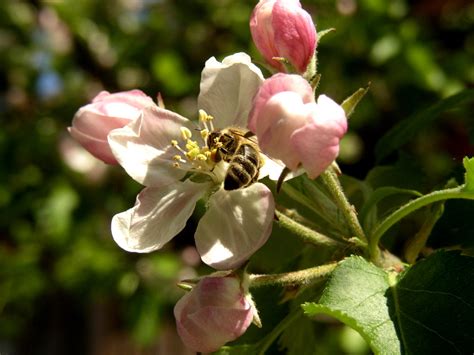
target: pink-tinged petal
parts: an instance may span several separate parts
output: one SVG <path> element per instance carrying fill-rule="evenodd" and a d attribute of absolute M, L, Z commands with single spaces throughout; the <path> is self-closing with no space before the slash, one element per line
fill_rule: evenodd
<path fill-rule="evenodd" d="M 235 339 L 242 335 L 251 323 L 253 316 L 253 309 L 251 303 L 244 294 L 239 281 L 236 277 L 211 277 L 204 277 L 191 291 L 178 301 L 174 309 L 178 333 L 185 344 L 191 349 L 205 353 L 215 351 L 226 343 Z"/>
<path fill-rule="evenodd" d="M 275 57 L 281 57 L 285 58 L 301 73 L 305 72 L 307 66 L 313 57 L 317 42 L 315 26 L 310 16 L 301 6 L 299 0 L 261 0 L 256 6 L 250 18 L 250 28 L 252 37 L 256 46 L 267 62 L 279 71 L 286 71 L 286 69 L 279 61 L 272 59 Z"/>
<path fill-rule="evenodd" d="M 88 151 L 93 153 L 92 155 L 104 162 L 108 164 L 114 165 L 118 164 L 118 163 L 109 146 L 107 140 L 101 140 L 83 133 L 74 127 L 69 127 L 68 130 L 72 137 L 79 143 Z"/>
<path fill-rule="evenodd" d="M 210 266 L 216 269 L 232 269 L 241 265 L 266 242 L 271 232 L 274 213 L 274 200 L 271 192 L 264 184 L 256 183 L 246 188 L 230 191 L 221 189 L 209 198 L 209 208 L 199 222 L 195 235 L 196 245 L 202 260 Z"/>
<path fill-rule="evenodd" d="M 250 24 L 251 35 L 256 46 L 267 62 L 280 71 L 284 71 L 284 67 L 280 62 L 273 60 L 273 56 L 278 58 L 279 54 L 274 42 L 274 29 L 271 22 L 273 8 L 277 0 L 261 0 L 255 7 L 251 15 Z"/>
<path fill-rule="evenodd" d="M 340 140 L 347 130 L 347 120 L 343 109 L 327 96 L 321 95 L 318 99 L 317 105 L 313 107 L 312 120 L 306 125 L 300 129 L 295 131 L 291 138 L 290 144 L 297 152 L 303 166 L 310 178 L 314 178 L 321 174 L 336 158 L 338 154 Z"/>
<path fill-rule="evenodd" d="M 278 73 L 263 82 L 253 101 L 253 106 L 249 117 L 248 128 L 255 133 L 264 131 L 268 128 L 267 123 L 265 124 L 259 121 L 260 111 L 273 96 L 281 92 L 285 92 L 287 91 L 294 92 L 301 96 L 301 100 L 306 104 L 307 103 L 315 102 L 313 91 L 309 83 L 304 78 L 298 75 Z"/>
<path fill-rule="evenodd" d="M 231 126 L 246 127 L 248 117 L 251 107 L 252 98 L 253 98 L 264 79 L 260 69 L 251 63 L 250 57 L 244 53 L 238 53 L 227 57 L 220 63 L 213 57 L 206 61 L 205 67 L 201 76 L 200 93 L 198 99 L 198 107 L 202 109 L 215 118 L 214 125 L 217 128 L 225 128 Z"/>
<path fill-rule="evenodd" d="M 131 119 L 137 118 L 141 110 L 146 107 L 155 105 L 154 101 L 140 90 L 131 90 L 129 91 L 121 92 L 110 94 L 109 92 L 105 91 L 100 92 L 93 100 L 91 105 L 97 113 L 111 117 Z"/>
<path fill-rule="evenodd" d="M 181 127 L 187 127 L 192 130 L 194 129 L 192 123 L 183 117 L 171 111 L 155 107 L 150 107 L 143 110 L 142 116 L 138 119 L 130 124 L 120 129 L 113 130 L 109 135 L 109 143 L 115 156 L 120 164 L 133 179 L 146 186 L 152 186 L 159 185 L 167 181 L 169 182 L 181 179 L 186 173 L 186 171 L 173 166 L 174 163 L 173 156 L 179 153 L 176 148 L 171 146 L 171 140 L 181 140 Z"/>
<path fill-rule="evenodd" d="M 181 231 L 184 227 L 186 222 L 193 212 L 196 203 L 203 195 L 209 186 L 206 184 L 197 184 L 189 181 L 183 182 L 177 182 L 157 187 L 151 187 L 143 189 L 138 196 L 134 207 L 124 212 L 115 215 L 112 220 L 112 234 L 114 239 L 119 246 L 125 250 L 132 252 L 144 253 L 159 249 Z"/>
<path fill-rule="evenodd" d="M 313 56 L 316 48 L 316 29 L 311 17 L 306 11 L 302 9 L 298 1 L 296 6 L 296 1 L 292 2 L 280 0 L 276 2 L 273 8 L 272 19 L 272 25 L 275 30 L 274 40 L 280 56 L 288 59 L 293 66 L 301 73 L 305 71 Z"/>
<path fill-rule="evenodd" d="M 139 117 L 142 111 L 136 111 L 132 119 L 109 116 L 105 117 L 91 109 L 92 103 L 79 109 L 73 118 L 72 127 L 76 130 L 81 132 L 98 140 L 101 140 L 107 143 L 107 136 L 111 130 L 123 127 Z"/>
<path fill-rule="evenodd" d="M 111 94 L 107 91 L 103 91 L 96 96 L 91 103 L 82 107 L 76 112 L 69 130 L 72 136 L 87 150 L 98 159 L 110 164 L 118 164 L 110 149 L 107 139 L 109 132 L 115 129 L 120 128 L 137 119 L 145 107 L 152 106 L 156 106 L 151 99 L 139 90 L 132 91 L 122 92 Z"/>
<path fill-rule="evenodd" d="M 306 124 L 310 105 L 316 105 L 312 103 L 305 105 L 298 94 L 294 92 L 280 92 L 270 98 L 264 107 L 260 110 L 259 121 L 259 125 L 266 130 L 258 130 L 257 133 L 259 144 L 263 152 L 273 158 L 279 159 L 291 170 L 295 170 L 299 164 L 300 160 L 297 153 L 290 143 L 290 138 L 296 129 L 300 128 Z"/>

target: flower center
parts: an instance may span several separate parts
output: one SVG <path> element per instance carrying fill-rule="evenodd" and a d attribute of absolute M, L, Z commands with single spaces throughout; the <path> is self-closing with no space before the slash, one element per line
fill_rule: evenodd
<path fill-rule="evenodd" d="M 219 142 L 217 140 L 211 149 L 208 145 L 208 139 L 210 132 L 214 131 L 214 127 L 212 122 L 214 118 L 203 110 L 199 110 L 199 135 L 197 139 L 193 139 L 193 133 L 188 127 L 181 127 L 181 131 L 180 140 L 171 140 L 171 146 L 175 148 L 177 153 L 173 158 L 175 167 L 187 170 L 211 175 L 215 180 L 218 174 L 219 175 L 217 171 L 215 171 L 216 165 L 215 157 L 218 149 L 223 145 Z"/>

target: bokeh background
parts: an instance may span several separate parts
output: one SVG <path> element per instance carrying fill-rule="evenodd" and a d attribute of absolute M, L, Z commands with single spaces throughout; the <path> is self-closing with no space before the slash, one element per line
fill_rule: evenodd
<path fill-rule="evenodd" d="M 209 56 L 221 57 L 239 51 L 246 51 L 258 62 L 261 58 L 252 44 L 248 24 L 249 16 L 256 1 L 212 0 L 79 0 L 26 1 L 5 0 L 0 5 L 0 354 L 188 354 L 175 334 L 172 308 L 184 292 L 175 286 L 178 280 L 210 271 L 201 265 L 193 246 L 194 219 L 164 250 L 146 255 L 131 254 L 121 250 L 112 240 L 109 227 L 112 215 L 132 206 L 140 187 L 118 167 L 109 167 L 91 157 L 70 138 L 67 129 L 76 110 L 87 103 L 102 89 L 112 92 L 139 88 L 153 98 L 160 92 L 167 107 L 191 118 L 196 118 L 200 72 Z M 313 16 L 319 30 L 335 27 L 336 31 L 327 35 L 318 46 L 318 68 L 322 78 L 319 90 L 339 102 L 356 90 L 370 83 L 370 91 L 350 120 L 350 130 L 342 145 L 340 163 L 345 173 L 363 180 L 375 163 L 375 143 L 396 123 L 450 95 L 474 85 L 474 4 L 468 0 L 304 0 L 303 5 Z M 451 111 L 417 135 L 404 149 L 403 157 L 393 155 L 381 163 L 410 162 L 423 172 L 428 189 L 439 185 L 459 167 L 463 156 L 473 154 L 473 119 L 469 109 Z M 315 354 L 366 353 L 368 349 L 346 328 L 335 325 L 323 332 Z"/>

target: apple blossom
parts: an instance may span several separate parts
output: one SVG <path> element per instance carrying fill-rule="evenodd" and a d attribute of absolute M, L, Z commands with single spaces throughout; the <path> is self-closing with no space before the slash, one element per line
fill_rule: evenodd
<path fill-rule="evenodd" d="M 93 99 L 91 103 L 80 108 L 74 116 L 72 124 L 68 129 L 72 137 L 94 156 L 108 164 L 118 164 L 109 146 L 107 138 L 110 131 L 117 128 L 121 128 L 139 117 L 143 108 L 155 105 L 152 99 L 139 90 L 125 91 L 127 92 L 110 93 L 106 91 L 102 91 Z"/>
<path fill-rule="evenodd" d="M 277 74 L 265 81 L 254 99 L 254 105 L 249 120 L 249 128 L 256 133 L 262 151 L 273 158 L 279 159 L 291 170 L 296 170 L 299 166 L 303 167 L 311 178 L 315 178 L 320 174 L 334 161 L 338 154 L 340 140 L 347 130 L 347 120 L 343 108 L 325 95 L 320 95 L 316 103 L 313 99 L 311 86 L 302 78 L 296 75 Z"/>
<path fill-rule="evenodd" d="M 256 46 L 268 63 L 280 71 L 285 71 L 284 67 L 280 61 L 274 59 L 275 57 L 284 58 L 300 73 L 304 73 L 314 55 L 317 43 L 317 36 L 315 26 L 310 16 L 301 6 L 299 0 L 260 0 L 253 11 L 250 21 L 250 28 L 253 40 Z"/>
<path fill-rule="evenodd" d="M 251 106 L 252 99 L 263 81 L 263 77 L 259 69 L 251 63 L 249 55 L 239 53 L 225 58 L 220 64 L 214 57 L 208 60 L 202 73 L 198 104 L 200 108 L 200 127 L 176 113 L 156 106 L 145 108 L 137 120 L 120 129 L 113 130 L 109 135 L 109 143 L 118 161 L 131 177 L 146 187 L 138 196 L 134 207 L 113 217 L 112 224 L 112 233 L 115 240 L 123 249 L 135 252 L 148 252 L 159 249 L 181 231 L 199 199 L 206 197 L 208 209 L 199 222 L 195 234 L 195 242 L 202 261 L 217 269 L 228 269 L 238 267 L 266 242 L 271 232 L 274 212 L 274 201 L 270 190 L 263 184 L 256 182 L 247 187 L 229 191 L 222 189 L 228 163 L 221 161 L 217 163 L 211 159 L 212 153 L 207 145 L 207 138 L 210 131 L 231 127 L 245 127 Z M 265 166 L 261 170 L 261 177 L 267 173 Z"/>

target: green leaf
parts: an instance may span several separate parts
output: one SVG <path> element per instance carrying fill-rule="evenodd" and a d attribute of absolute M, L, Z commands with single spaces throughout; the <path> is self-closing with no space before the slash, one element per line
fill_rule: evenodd
<path fill-rule="evenodd" d="M 394 323 L 390 318 L 390 314 L 385 294 L 389 288 L 388 273 L 368 262 L 361 257 L 353 256 L 340 263 L 333 273 L 320 299 L 319 304 L 313 303 L 304 303 L 303 308 L 307 315 L 313 316 L 320 312 L 333 316 L 359 332 L 375 353 L 392 354 L 400 354 L 400 343 L 398 339 Z"/>
<path fill-rule="evenodd" d="M 322 30 L 317 32 L 318 42 L 326 35 L 331 32 L 336 31 L 336 29 L 334 28 L 328 28 L 330 29 Z"/>
<path fill-rule="evenodd" d="M 439 118 L 440 114 L 444 112 L 468 103 L 474 101 L 474 89 L 468 89 L 440 101 L 428 108 L 416 113 L 406 119 L 405 119 L 395 126 L 380 139 L 377 144 L 375 149 L 377 162 L 379 162 L 390 154 L 409 141 L 419 132 L 424 128 L 432 124 L 435 120 Z"/>
<path fill-rule="evenodd" d="M 349 117 L 353 112 L 360 101 L 365 95 L 368 92 L 370 84 L 367 88 L 360 88 L 349 97 L 345 99 L 341 105 L 345 112 L 347 117 Z"/>
<path fill-rule="evenodd" d="M 397 331 L 407 354 L 465 354 L 474 352 L 474 258 L 461 255 L 458 251 L 450 252 L 440 251 L 417 263 L 403 275 L 393 291 L 389 300 L 389 306 L 392 310 L 392 317 L 397 323 Z"/>
<path fill-rule="evenodd" d="M 474 157 L 472 158 L 465 157 L 463 160 L 463 164 L 465 168 L 466 171 L 465 176 L 465 186 L 464 191 L 469 191 L 474 192 Z"/>
<path fill-rule="evenodd" d="M 308 226 L 320 231 L 324 230 L 326 235 L 332 235 L 341 239 L 349 233 L 349 229 L 339 210 L 331 198 L 327 190 L 322 183 L 320 179 L 312 180 L 308 178 L 306 174 L 304 174 L 286 182 L 282 186 L 282 190 L 277 199 L 278 203 L 290 209 L 295 208 L 309 221 L 313 224 Z"/>
<path fill-rule="evenodd" d="M 398 277 L 371 264 L 360 257 L 351 257 L 340 263 L 333 273 L 318 304 L 314 303 L 307 303 L 302 306 L 308 316 L 324 313 L 333 316 L 358 331 L 376 354 L 465 354 L 474 352 L 474 267 L 474 258 L 462 255 L 456 251 L 447 252 L 440 251 L 419 262 Z"/>

